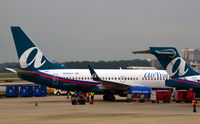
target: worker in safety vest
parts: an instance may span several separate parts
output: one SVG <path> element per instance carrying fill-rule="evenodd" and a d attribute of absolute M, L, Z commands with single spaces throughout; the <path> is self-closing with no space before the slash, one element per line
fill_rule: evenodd
<path fill-rule="evenodd" d="M 193 99 L 192 102 L 193 108 L 193 112 L 197 112 L 196 109 L 196 103 L 197 103 L 195 99 Z"/>
<path fill-rule="evenodd" d="M 90 93 L 91 97 L 90 103 L 93 104 L 94 100 L 94 92 L 93 91 Z"/>
<path fill-rule="evenodd" d="M 71 94 L 71 96 L 74 96 L 75 94 L 74 90 Z"/>
<path fill-rule="evenodd" d="M 89 101 L 89 93 L 86 93 L 87 101 L 88 103 Z"/>

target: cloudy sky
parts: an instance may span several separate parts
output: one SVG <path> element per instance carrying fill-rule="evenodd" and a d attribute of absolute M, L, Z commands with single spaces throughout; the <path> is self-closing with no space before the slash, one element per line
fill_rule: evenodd
<path fill-rule="evenodd" d="M 176 47 L 180 50 L 182 48 L 200 48 L 200 0 L 0 0 L 0 63 L 18 61 L 17 56 L 10 29 L 10 26 L 14 25 L 20 26 L 50 60 L 61 61 L 79 61 L 86 60 L 90 61 L 107 60 L 133 59 L 138 58 L 152 58 L 154 56 L 134 55 L 130 52 L 133 50 L 144 50 L 151 46 L 172 46 Z"/>

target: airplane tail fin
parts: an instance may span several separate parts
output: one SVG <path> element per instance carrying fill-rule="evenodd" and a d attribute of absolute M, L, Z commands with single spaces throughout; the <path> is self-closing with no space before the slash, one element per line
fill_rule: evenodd
<path fill-rule="evenodd" d="M 19 26 L 11 26 L 11 30 L 14 41 L 18 56 L 19 62 L 21 69 L 26 70 L 35 70 L 52 69 L 66 69 L 66 67 L 55 64 L 49 61 L 43 54 L 39 49 L 28 37 L 22 30 Z"/>
<path fill-rule="evenodd" d="M 187 64 L 183 58 L 181 58 L 176 48 L 172 47 L 150 47 L 150 50 L 144 51 L 135 51 L 133 52 L 134 54 L 147 53 L 154 55 L 158 60 L 164 68 L 168 73 L 171 78 L 174 78 L 188 76 L 198 75 L 199 73 L 195 71 Z"/>

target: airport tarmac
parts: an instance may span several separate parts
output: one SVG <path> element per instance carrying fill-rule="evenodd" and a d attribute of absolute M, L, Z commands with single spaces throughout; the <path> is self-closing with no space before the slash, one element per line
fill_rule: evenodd
<path fill-rule="evenodd" d="M 85 105 L 71 105 L 71 101 L 64 96 L 33 97 L 29 98 L 0 98 L 0 123 L 3 124 L 109 124 L 134 124 L 132 123 L 142 124 L 146 123 L 147 124 L 177 124 L 200 123 L 200 106 L 197 107 L 197 113 L 192 113 L 192 107 L 191 103 L 184 104 L 182 103 L 159 104 L 145 103 L 126 103 L 125 98 L 117 97 L 117 99 L 121 99 L 114 102 L 106 102 L 102 100 L 102 95 L 96 95 L 94 104 L 92 106 L 88 103 Z M 36 99 L 38 103 L 38 106 L 35 106 Z"/>

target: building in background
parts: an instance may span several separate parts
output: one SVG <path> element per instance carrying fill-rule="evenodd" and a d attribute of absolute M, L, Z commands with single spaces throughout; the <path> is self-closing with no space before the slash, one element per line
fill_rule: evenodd
<path fill-rule="evenodd" d="M 192 68 L 198 72 L 200 72 L 200 48 L 196 49 L 195 49 L 186 48 L 182 49 L 182 57 Z"/>

